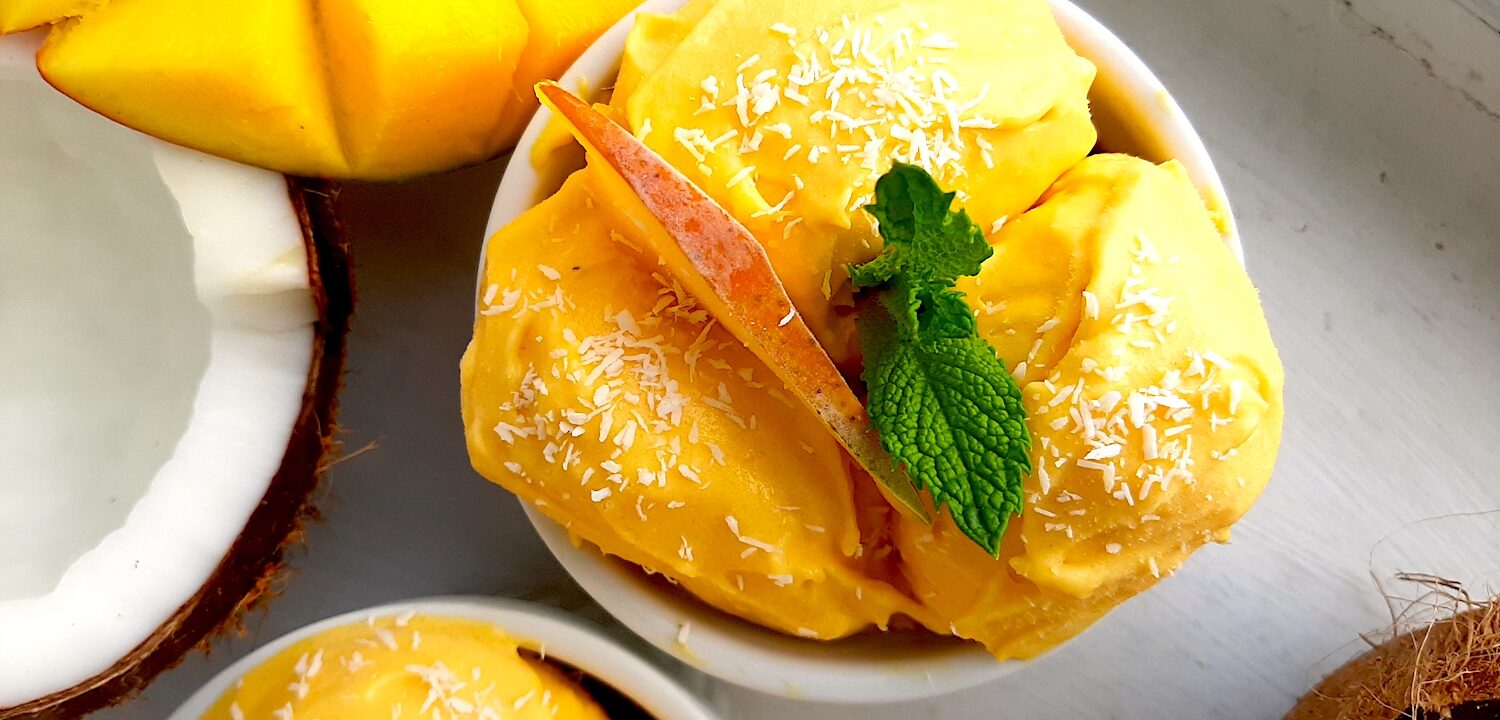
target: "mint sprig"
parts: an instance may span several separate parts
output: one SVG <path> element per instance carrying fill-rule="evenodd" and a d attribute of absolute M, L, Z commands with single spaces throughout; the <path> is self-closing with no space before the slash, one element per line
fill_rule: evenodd
<path fill-rule="evenodd" d="M 872 261 L 850 268 L 851 280 L 857 288 L 874 290 L 861 301 L 857 323 L 865 367 L 863 377 L 869 391 L 868 411 L 883 446 L 932 497 L 936 508 L 947 506 L 960 531 L 993 556 L 998 556 L 1000 541 L 1011 518 L 1021 512 L 1023 479 L 1031 470 L 1028 452 L 1031 444 L 1019 387 L 992 347 L 978 332 L 973 312 L 953 285 L 958 276 L 975 275 L 993 252 L 980 229 L 963 210 L 952 211 L 954 193 L 945 193 L 921 167 L 898 163 L 876 182 L 875 202 L 865 208 L 877 219 L 886 250 Z"/>

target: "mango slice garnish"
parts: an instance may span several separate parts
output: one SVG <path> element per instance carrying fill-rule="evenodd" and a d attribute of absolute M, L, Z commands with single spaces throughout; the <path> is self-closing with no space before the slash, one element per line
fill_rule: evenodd
<path fill-rule="evenodd" d="M 875 479 L 891 504 L 925 520 L 929 517 L 911 481 L 879 444 L 865 409 L 817 339 L 798 315 L 762 246 L 738 220 L 620 124 L 554 83 L 544 82 L 536 85 L 539 99 L 565 120 L 592 160 L 614 171 L 601 174 L 603 183 L 615 185 L 615 196 L 638 200 L 625 203 L 618 209 L 638 226 L 673 275 L 741 342 L 767 365 L 808 409 L 818 417 L 857 463 Z"/>

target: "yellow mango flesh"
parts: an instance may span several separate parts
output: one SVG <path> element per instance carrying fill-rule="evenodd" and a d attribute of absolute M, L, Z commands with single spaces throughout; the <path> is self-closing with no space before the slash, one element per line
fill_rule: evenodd
<path fill-rule="evenodd" d="M 562 190 L 498 233 L 488 247 L 475 337 L 462 361 L 463 409 L 471 458 L 477 471 L 530 502 L 603 551 L 662 574 L 710 603 L 769 627 L 808 637 L 835 638 L 890 621 L 894 613 L 921 615 L 918 605 L 876 575 L 879 558 L 861 548 L 860 514 L 853 479 L 840 450 L 826 429 L 785 391 L 775 376 L 660 269 L 629 222 L 615 212 L 590 169 L 572 176 Z M 871 489 L 866 504 L 882 503 Z"/>
<path fill-rule="evenodd" d="M 243 162 L 293 174 L 387 180 L 484 161 L 511 146 L 536 107 L 532 84 L 566 67 L 591 41 L 634 6 L 631 0 L 594 0 L 562 3 L 537 0 L 326 0 L 270 0 L 248 3 L 194 3 L 181 0 L 134 0 L 50 2 L 22 0 L 0 8 L 0 30 L 79 15 L 56 27 L 37 58 L 44 77 L 59 90 L 106 116 L 160 138 Z"/>
<path fill-rule="evenodd" d="M 515 0 L 522 14 L 526 17 L 530 30 L 512 88 L 512 101 L 506 112 L 505 131 L 512 136 L 518 136 L 522 127 L 539 106 L 533 89 L 536 83 L 546 79 L 558 79 L 592 42 L 638 4 L 641 0 L 592 0 L 588 2 L 559 2 L 555 0 Z"/>
<path fill-rule="evenodd" d="M 101 4 L 106 0 L 7 0 L 0 4 L 0 34 L 16 32 L 58 22 L 70 17 L 76 17 Z"/>
<path fill-rule="evenodd" d="M 980 330 L 1018 372 L 1034 443 L 1025 512 L 1011 523 L 999 561 L 990 558 L 959 533 L 946 515 L 931 528 L 899 521 L 896 536 L 906 574 L 919 598 L 961 636 L 981 641 L 999 657 L 1031 657 L 1081 631 L 1119 603 L 1155 583 L 1205 542 L 1227 540 L 1229 526 L 1245 513 L 1269 479 L 1281 432 L 1283 373 L 1254 289 L 1222 239 L 1180 164 L 1157 165 L 1117 154 L 1089 157 L 1061 178 L 1034 209 L 1009 222 L 993 239 L 995 253 L 978 276 L 959 283 L 978 315 Z"/>
<path fill-rule="evenodd" d="M 428 716 L 418 711 L 427 706 L 435 717 L 501 717 L 522 720 L 605 720 L 606 714 L 589 695 L 554 666 L 519 654 L 518 642 L 490 624 L 461 619 L 418 615 L 411 617 L 386 617 L 327 630 L 291 645 L 249 672 L 204 714 L 203 719 L 296 717 L 326 720 L 364 720 L 374 718 Z"/>
<path fill-rule="evenodd" d="M 454 167 L 493 155 L 515 138 L 500 132 L 528 31 L 526 20 L 512 1 L 477 3 L 470 0 L 322 0 L 317 6 L 338 128 L 350 174 L 356 177 L 385 177 L 417 174 L 438 167 Z"/>
<path fill-rule="evenodd" d="M 897 159 L 929 168 L 982 226 L 1027 209 L 1056 177 L 1087 154 L 1096 140 L 1086 101 L 1095 68 L 1068 48 L 1044 0 L 920 3 L 886 0 L 860 4 L 856 13 L 842 4 L 784 0 L 696 0 L 672 17 L 642 16 L 628 44 L 612 104 L 623 109 L 632 130 L 744 222 L 763 243 L 795 304 L 837 361 L 855 355 L 846 265 L 870 259 L 880 248 L 862 206 L 869 202 L 874 182 Z"/>
<path fill-rule="evenodd" d="M 217 155 L 268 165 L 279 159 L 296 159 L 276 168 L 298 174 L 342 174 L 347 167 L 339 143 L 319 57 L 315 19 L 306 0 L 268 0 L 246 3 L 205 3 L 194 0 L 119 0 L 83 17 L 68 21 L 52 30 L 37 58 L 44 79 L 81 103 L 127 126 Z"/>

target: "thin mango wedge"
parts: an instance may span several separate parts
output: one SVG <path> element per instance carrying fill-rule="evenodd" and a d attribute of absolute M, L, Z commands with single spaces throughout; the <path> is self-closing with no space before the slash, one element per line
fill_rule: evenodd
<path fill-rule="evenodd" d="M 589 154 L 614 172 L 601 174 L 605 183 L 620 183 L 626 190 L 621 196 L 638 198 L 641 206 L 619 208 L 641 228 L 674 276 L 741 342 L 769 366 L 806 407 L 815 413 L 854 459 L 876 480 L 890 503 L 926 520 L 930 518 L 912 483 L 880 445 L 863 406 L 814 335 L 799 316 L 759 242 L 737 219 L 618 123 L 552 82 L 537 84 L 538 98 L 565 120 Z"/>

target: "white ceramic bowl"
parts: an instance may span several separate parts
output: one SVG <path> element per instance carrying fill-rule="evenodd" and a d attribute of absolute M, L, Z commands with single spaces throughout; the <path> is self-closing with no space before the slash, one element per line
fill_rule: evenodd
<path fill-rule="evenodd" d="M 638 569 L 603 555 L 595 548 L 574 546 L 562 528 L 527 504 L 526 512 L 552 553 L 587 592 L 619 621 L 657 647 L 718 678 L 775 695 L 808 700 L 851 703 L 894 702 L 938 695 L 977 685 L 1022 667 L 1022 662 L 997 662 L 978 645 L 930 635 L 862 636 L 830 643 L 791 638 L 724 614 L 679 591 L 649 581 Z M 1090 95 L 1101 147 L 1160 162 L 1173 158 L 1183 163 L 1200 192 L 1226 219 L 1225 243 L 1243 260 L 1240 243 L 1221 182 L 1199 136 L 1159 80 L 1121 40 L 1069 0 L 1051 0 L 1052 9 L 1071 47 L 1098 65 L 1098 78 Z M 492 207 L 486 238 L 557 189 L 563 180 L 560 174 L 541 175 L 530 163 L 531 148 L 552 113 L 544 108 L 531 122 L 514 153 Z M 566 88 L 602 88 L 611 85 L 634 17 L 628 17 L 604 34 L 560 80 Z M 669 12 L 684 4 L 684 0 L 648 0 L 636 12 Z M 682 626 L 690 626 L 686 643 L 679 642 Z"/>
<path fill-rule="evenodd" d="M 545 649 L 546 655 L 606 683 L 659 720 L 714 720 L 714 716 L 703 704 L 659 670 L 571 616 L 553 609 L 518 601 L 483 597 L 451 596 L 404 601 L 346 613 L 304 627 L 263 646 L 225 669 L 178 708 L 167 720 L 199 720 L 232 683 L 285 648 L 312 635 L 331 628 L 364 621 L 371 616 L 392 616 L 409 612 L 494 623 L 526 648 Z"/>

